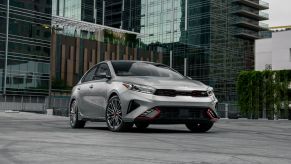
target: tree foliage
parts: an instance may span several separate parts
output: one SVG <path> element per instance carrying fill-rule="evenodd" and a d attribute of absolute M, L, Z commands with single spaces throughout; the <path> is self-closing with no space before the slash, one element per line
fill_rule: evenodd
<path fill-rule="evenodd" d="M 274 115 L 280 118 L 286 118 L 288 114 L 288 109 L 290 98 L 288 95 L 288 87 L 291 81 L 291 70 L 283 70 L 281 71 L 242 71 L 239 75 L 237 79 L 237 90 L 239 98 L 238 102 L 240 106 L 241 114 L 246 117 L 256 119 L 262 117 L 263 109 L 266 109 L 266 114 L 269 119 L 273 119 Z"/>

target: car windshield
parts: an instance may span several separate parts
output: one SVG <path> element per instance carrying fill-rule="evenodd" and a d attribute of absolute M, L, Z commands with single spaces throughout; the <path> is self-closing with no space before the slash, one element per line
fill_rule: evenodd
<path fill-rule="evenodd" d="M 181 79 L 185 77 L 183 76 L 177 72 L 162 64 L 149 63 L 143 62 L 123 62 L 114 61 L 112 64 L 115 72 L 117 76 L 146 76 L 161 77 L 165 77 L 175 79 Z"/>

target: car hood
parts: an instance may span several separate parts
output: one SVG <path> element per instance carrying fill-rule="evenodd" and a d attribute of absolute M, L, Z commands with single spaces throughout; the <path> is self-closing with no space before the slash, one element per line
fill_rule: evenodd
<path fill-rule="evenodd" d="M 119 77 L 118 76 L 117 81 L 127 82 L 130 83 L 134 83 L 144 85 L 151 86 L 157 89 L 166 89 L 185 90 L 206 90 L 209 86 L 206 85 L 201 82 L 195 80 L 185 79 L 171 79 L 159 77 L 144 77 L 146 76 L 140 77 L 130 77 L 126 76 L 128 77 Z"/>

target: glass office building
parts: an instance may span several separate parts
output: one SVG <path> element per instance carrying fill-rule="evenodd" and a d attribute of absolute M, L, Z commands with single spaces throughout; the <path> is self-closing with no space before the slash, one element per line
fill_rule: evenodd
<path fill-rule="evenodd" d="M 50 71 L 50 42 L 51 30 L 48 28 L 51 21 L 51 0 L 8 0 L 0 0 L 0 75 L 0 90 L 1 94 L 25 94 L 29 95 L 38 94 L 36 95 L 48 94 L 48 88 Z M 6 32 L 7 18 L 8 14 L 9 12 L 8 26 L 8 38 Z M 8 50 L 6 54 L 6 40 L 8 40 Z M 10 9 L 8 12 L 7 7 Z"/>
<path fill-rule="evenodd" d="M 259 22 L 268 19 L 268 14 L 261 11 L 269 8 L 269 4 L 260 0 L 138 0 L 82 0 L 81 5 L 75 5 L 75 7 L 62 8 L 73 11 L 77 9 L 82 12 L 77 16 L 83 20 L 98 23 L 140 33 L 145 34 L 140 40 L 139 46 L 149 49 L 154 49 L 159 52 L 163 53 L 164 63 L 172 66 L 180 72 L 186 74 L 194 79 L 199 80 L 215 88 L 216 95 L 221 102 L 234 102 L 237 100 L 235 83 L 238 73 L 243 70 L 250 70 L 254 69 L 254 40 L 259 38 L 259 32 L 268 29 L 268 25 Z M 67 5 L 78 2 L 67 0 L 58 0 L 59 6 Z M 187 58 L 186 72 L 184 72 L 184 58 Z M 71 11 L 64 11 L 69 13 Z"/>
<path fill-rule="evenodd" d="M 143 0 L 139 1 L 131 0 L 124 0 L 123 15 L 122 20 L 124 29 L 147 34 L 141 39 L 143 44 L 153 48 L 156 46 L 163 47 L 164 55 L 164 63 L 170 65 L 170 54 L 172 54 L 172 62 L 173 68 L 184 74 L 184 58 L 187 58 L 186 74 L 196 80 L 199 80 L 213 87 L 220 102 L 235 103 L 237 99 L 236 90 L 236 78 L 240 71 L 245 70 L 254 70 L 254 40 L 259 38 L 259 31 L 263 31 L 268 29 L 268 25 L 259 22 L 268 19 L 268 14 L 261 11 L 269 8 L 269 4 L 259 0 Z"/>

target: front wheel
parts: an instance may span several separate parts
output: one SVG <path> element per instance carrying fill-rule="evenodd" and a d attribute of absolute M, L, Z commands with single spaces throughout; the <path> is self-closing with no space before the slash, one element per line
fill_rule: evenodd
<path fill-rule="evenodd" d="M 133 125 L 133 123 L 128 123 L 123 121 L 122 116 L 122 112 L 120 100 L 118 96 L 113 96 L 108 102 L 108 104 L 106 108 L 106 122 L 109 130 L 110 130 L 114 132 L 124 131 L 130 129 Z"/>
<path fill-rule="evenodd" d="M 189 122 L 191 123 L 186 123 L 186 126 L 190 131 L 195 132 L 201 133 L 206 132 L 212 128 L 213 124 L 213 122 Z"/>
<path fill-rule="evenodd" d="M 79 120 L 78 117 L 78 109 L 76 100 L 75 100 L 71 103 L 69 116 L 70 118 L 70 126 L 73 128 L 84 128 L 86 122 L 82 120 Z"/>

